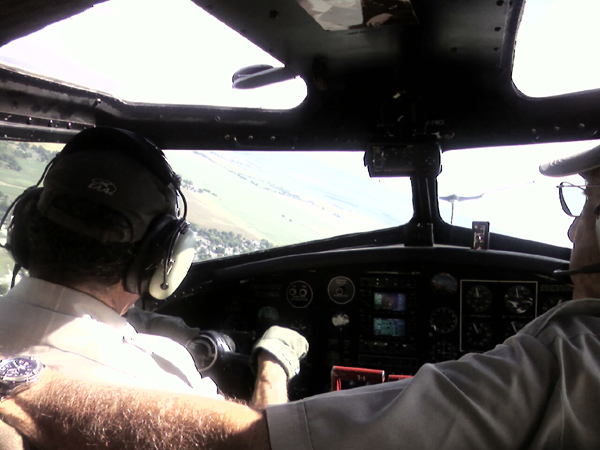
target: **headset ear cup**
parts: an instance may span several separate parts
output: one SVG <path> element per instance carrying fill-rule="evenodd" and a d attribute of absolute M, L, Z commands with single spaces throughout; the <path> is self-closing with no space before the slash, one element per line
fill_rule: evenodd
<path fill-rule="evenodd" d="M 174 217 L 169 215 L 163 215 L 154 219 L 148 227 L 143 239 L 140 244 L 140 247 L 128 269 L 125 279 L 125 291 L 143 296 L 148 291 L 142 287 L 145 272 L 149 270 L 153 271 L 157 261 L 150 260 L 149 253 L 152 252 L 152 246 L 160 232 L 164 229 L 166 225 L 174 220 Z"/>
<path fill-rule="evenodd" d="M 196 242 L 194 233 L 189 229 L 189 224 L 183 219 L 177 219 L 169 215 L 164 215 L 156 218 L 150 225 L 139 250 L 128 270 L 125 281 L 125 289 L 129 292 L 143 296 L 149 294 L 156 299 L 161 300 L 166 298 L 175 291 L 187 273 L 194 257 Z M 165 264 L 169 264 L 173 261 L 165 276 Z"/>
<path fill-rule="evenodd" d="M 170 296 L 180 285 L 187 274 L 195 256 L 196 242 L 195 235 L 186 224 L 185 229 L 179 231 L 175 239 L 170 256 L 162 258 L 149 283 L 148 290 L 149 294 L 155 299 L 162 300 Z M 165 263 L 170 264 L 165 277 L 164 268 Z"/>
<path fill-rule="evenodd" d="M 12 257 L 17 264 L 26 269 L 29 269 L 29 246 L 26 219 L 23 211 L 26 205 L 33 202 L 36 206 L 42 192 L 42 188 L 31 187 L 26 190 L 15 205 L 12 214 L 12 218 L 7 231 L 7 236 L 6 247 Z"/>

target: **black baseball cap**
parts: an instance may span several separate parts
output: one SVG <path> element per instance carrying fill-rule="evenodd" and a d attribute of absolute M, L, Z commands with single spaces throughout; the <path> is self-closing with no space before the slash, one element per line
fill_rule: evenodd
<path fill-rule="evenodd" d="M 38 204 L 38 209 L 43 216 L 70 230 L 104 242 L 137 242 L 142 239 L 151 222 L 157 217 L 166 214 L 177 217 L 177 194 L 179 179 L 172 171 L 161 150 L 143 137 L 117 128 L 99 127 L 85 130 L 76 135 L 63 149 L 51 166 L 43 182 L 43 189 Z M 101 206 L 125 219 L 118 224 L 109 226 L 103 221 L 76 216 L 60 206 L 65 198 L 72 202 L 89 203 Z"/>
<path fill-rule="evenodd" d="M 540 165 L 539 170 L 544 175 L 552 177 L 558 177 L 571 175 L 586 172 L 600 167 L 600 145 L 588 150 L 587 150 L 565 157 L 559 158 L 550 162 Z"/>

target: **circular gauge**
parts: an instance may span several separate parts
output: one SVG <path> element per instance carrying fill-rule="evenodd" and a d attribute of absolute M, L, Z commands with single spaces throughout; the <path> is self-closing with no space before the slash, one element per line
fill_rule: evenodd
<path fill-rule="evenodd" d="M 313 298 L 313 292 L 311 286 L 307 283 L 303 281 L 295 281 L 289 285 L 287 289 L 286 294 L 287 299 L 291 306 L 298 308 L 304 308 L 308 306 L 311 302 Z"/>
<path fill-rule="evenodd" d="M 488 309 L 492 304 L 492 293 L 486 286 L 482 285 L 474 285 L 467 290 L 465 294 L 465 299 L 468 306 L 475 312 L 479 313 L 484 311 Z"/>
<path fill-rule="evenodd" d="M 438 294 L 443 295 L 448 295 L 456 293 L 458 290 L 458 282 L 456 278 L 448 273 L 438 273 L 430 280 L 430 284 L 432 291 Z"/>
<path fill-rule="evenodd" d="M 526 322 L 522 321 L 513 321 L 509 323 L 508 323 L 505 328 L 504 337 L 507 338 L 513 335 L 514 335 L 526 325 Z"/>
<path fill-rule="evenodd" d="M 491 325 L 484 321 L 476 321 L 469 323 L 465 330 L 465 338 L 469 348 L 477 349 L 481 350 L 489 347 L 492 342 L 493 335 Z"/>
<path fill-rule="evenodd" d="M 329 282 L 328 289 L 328 294 L 330 299 L 334 302 L 338 304 L 345 304 L 350 302 L 354 298 L 355 292 L 355 287 L 353 283 L 349 278 L 343 276 L 339 276 L 334 278 Z"/>
<path fill-rule="evenodd" d="M 279 315 L 278 310 L 270 306 L 266 306 L 259 309 L 257 313 L 257 322 L 262 326 L 266 328 L 277 324 L 279 320 Z"/>
<path fill-rule="evenodd" d="M 516 285 L 510 287 L 504 297 L 504 302 L 507 309 L 511 312 L 517 314 L 522 314 L 528 311 L 533 304 L 533 298 L 530 290 L 526 287 L 522 285 Z"/>
<path fill-rule="evenodd" d="M 445 341 L 441 341 L 435 343 L 432 348 L 432 358 L 434 362 L 439 362 L 456 359 L 458 355 L 457 349 L 455 345 L 449 342 Z"/>
<path fill-rule="evenodd" d="M 436 308 L 431 314 L 430 319 L 431 326 L 436 332 L 440 333 L 445 334 L 449 333 L 455 329 L 458 323 L 458 318 L 456 313 L 452 309 L 445 307 Z"/>

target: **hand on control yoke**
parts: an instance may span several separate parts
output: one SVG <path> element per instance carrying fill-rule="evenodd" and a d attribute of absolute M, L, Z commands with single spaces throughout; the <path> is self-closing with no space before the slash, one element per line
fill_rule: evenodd
<path fill-rule="evenodd" d="M 256 371 L 259 351 L 265 351 L 271 354 L 278 362 L 282 367 L 286 373 L 288 380 L 298 374 L 300 370 L 300 362 L 306 355 L 308 351 L 309 345 L 306 339 L 297 332 L 290 329 L 277 326 L 271 326 L 255 344 L 251 356 L 251 367 L 256 374 Z"/>

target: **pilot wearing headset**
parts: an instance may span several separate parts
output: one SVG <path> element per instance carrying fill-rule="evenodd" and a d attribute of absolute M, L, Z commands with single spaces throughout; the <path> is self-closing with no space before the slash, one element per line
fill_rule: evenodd
<path fill-rule="evenodd" d="M 148 295 L 162 300 L 175 291 L 187 273 L 194 255 L 195 237 L 185 219 L 185 200 L 179 188 L 179 178 L 168 165 L 161 150 L 143 137 L 121 129 L 104 127 L 87 129 L 74 136 L 47 168 L 38 185 L 28 189 L 16 200 L 6 246 L 16 261 L 17 266 L 26 268 L 31 276 L 25 277 L 0 300 L 0 340 L 3 354 L 30 354 L 47 366 L 85 379 L 185 393 L 192 392 L 216 399 L 222 399 L 213 381 L 200 375 L 189 352 L 183 346 L 168 338 L 138 332 L 123 316 L 141 296 Z M 259 406 L 274 401 L 287 401 L 286 381 L 298 372 L 300 360 L 308 350 L 306 340 L 294 331 L 272 326 L 255 346 L 255 357 L 264 350 L 285 372 L 284 382 L 276 382 L 268 373 L 258 372 L 255 400 Z M 169 320 L 190 339 L 199 331 Z"/>
<path fill-rule="evenodd" d="M 99 417 L 93 407 L 83 414 L 86 399 L 95 399 L 102 405 L 117 401 L 124 405 L 137 404 L 130 412 L 137 417 L 156 415 L 155 423 L 138 430 L 136 437 L 151 445 L 152 433 L 158 425 L 169 438 L 155 448 L 183 449 L 199 443 L 202 448 L 242 448 L 267 450 L 373 448 L 383 449 L 410 448 L 485 448 L 492 449 L 599 448 L 600 442 L 600 264 L 600 145 L 592 150 L 540 166 L 542 174 L 555 177 L 581 173 L 587 184 L 579 187 L 560 187 L 560 198 L 565 212 L 575 218 L 569 232 L 573 245 L 570 270 L 564 273 L 571 275 L 575 289 L 573 300 L 558 305 L 533 321 L 493 350 L 482 354 L 469 354 L 456 361 L 424 365 L 412 379 L 328 393 L 289 403 L 269 406 L 262 412 L 237 404 L 196 397 L 181 397 L 172 408 L 160 410 L 157 406 L 166 400 L 163 394 L 116 388 L 108 399 L 98 387 L 65 379 L 49 371 L 42 372 L 42 382 L 0 404 L 0 411 L 30 436 L 52 448 L 62 444 L 61 439 L 70 438 L 73 442 L 120 448 L 135 448 L 136 442 L 128 432 L 98 433 L 96 426 L 105 431 L 116 415 L 110 412 Z M 585 202 L 577 210 L 567 199 L 566 189 L 583 189 Z M 219 418 L 203 428 L 194 418 L 202 414 Z M 67 391 L 70 405 L 57 408 L 53 399 Z M 98 418 L 94 428 L 86 424 L 93 418 Z M 69 427 L 74 417 L 77 427 Z M 76 411 L 73 405 L 84 406 Z"/>

